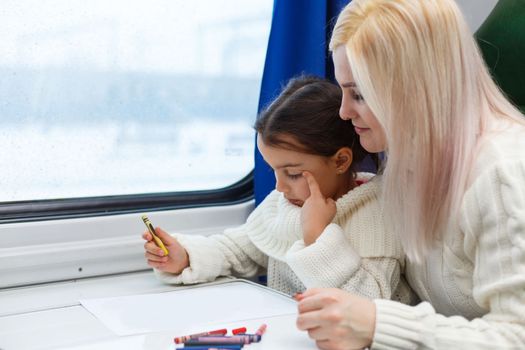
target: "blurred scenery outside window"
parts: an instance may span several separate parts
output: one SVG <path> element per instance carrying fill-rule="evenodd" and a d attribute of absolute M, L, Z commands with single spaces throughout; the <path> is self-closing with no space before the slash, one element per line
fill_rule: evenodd
<path fill-rule="evenodd" d="M 201 0 L 197 1 L 169 0 L 140 1 L 136 0 L 89 1 L 77 0 L 3 0 L 0 16 L 0 112 L 1 116 L 0 137 L 0 202 L 213 189 L 231 185 L 246 176 L 253 169 L 254 132 L 252 128 L 255 119 L 273 5 L 272 0 Z"/>

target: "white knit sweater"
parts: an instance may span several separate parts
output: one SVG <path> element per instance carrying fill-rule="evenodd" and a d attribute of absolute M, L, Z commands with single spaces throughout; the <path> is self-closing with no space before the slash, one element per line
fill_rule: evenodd
<path fill-rule="evenodd" d="M 459 222 L 456 228 L 448 232 L 437 247 L 429 254 L 421 265 L 411 264 L 407 265 L 407 277 L 412 287 L 424 302 L 414 307 L 386 300 L 376 300 L 377 312 L 373 349 L 525 349 L 525 130 L 515 126 L 510 130 L 500 131 L 498 135 L 490 135 L 484 143 L 475 164 L 473 182 L 463 198 Z"/>
<path fill-rule="evenodd" d="M 227 230 L 222 234 L 207 236 L 174 235 L 189 253 L 190 266 L 177 275 L 155 271 L 161 280 L 167 283 L 186 284 L 211 281 L 219 276 L 232 274 L 243 277 L 253 277 L 261 267 L 267 269 L 269 287 L 291 294 L 313 287 L 332 287 L 341 288 L 370 298 L 392 298 L 410 303 L 412 295 L 404 279 L 400 278 L 400 272 L 404 266 L 404 257 L 400 244 L 384 227 L 378 197 L 380 191 L 379 178 L 374 178 L 349 192 L 337 201 L 337 213 L 331 224 L 327 226 L 319 238 L 309 246 L 304 246 L 300 217 L 301 209 L 288 202 L 281 193 L 274 191 L 253 211 L 243 226 Z M 372 174 L 359 174 L 360 179 L 370 179 Z"/>

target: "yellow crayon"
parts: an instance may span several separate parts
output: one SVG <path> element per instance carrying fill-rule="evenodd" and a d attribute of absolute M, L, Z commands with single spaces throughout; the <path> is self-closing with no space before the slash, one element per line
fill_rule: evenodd
<path fill-rule="evenodd" d="M 163 251 L 166 256 L 170 253 L 169 252 L 165 246 L 160 238 L 156 235 L 155 230 L 152 224 L 149 219 L 146 215 L 142 215 L 142 219 L 144 223 L 148 229 L 158 247 L 160 247 Z"/>

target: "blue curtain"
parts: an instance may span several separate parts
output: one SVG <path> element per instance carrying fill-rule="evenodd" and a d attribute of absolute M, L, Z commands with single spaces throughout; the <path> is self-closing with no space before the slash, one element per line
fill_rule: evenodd
<path fill-rule="evenodd" d="M 334 0 L 275 0 L 274 5 L 272 22 L 264 70 L 258 109 L 260 111 L 265 107 L 277 96 L 281 89 L 291 77 L 301 74 L 309 74 L 333 79 L 333 64 L 328 49 L 329 38 L 337 16 L 341 10 L 350 1 Z M 256 206 L 275 188 L 275 180 L 272 169 L 266 164 L 256 148 L 255 153 L 255 169 L 254 173 Z"/>

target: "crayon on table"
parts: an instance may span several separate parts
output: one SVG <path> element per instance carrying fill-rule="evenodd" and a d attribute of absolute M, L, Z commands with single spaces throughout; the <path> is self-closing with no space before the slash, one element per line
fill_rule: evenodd
<path fill-rule="evenodd" d="M 260 342 L 262 339 L 262 335 L 260 334 L 256 334 L 241 333 L 236 335 L 237 336 L 245 336 L 249 337 L 250 341 L 250 343 L 256 342 Z"/>
<path fill-rule="evenodd" d="M 183 349 L 200 350 L 238 350 L 242 349 L 244 345 L 240 344 L 241 345 L 223 345 L 215 346 L 217 345 L 212 345 L 206 346 L 208 345 L 200 346 L 186 346 L 182 348 L 178 348 L 177 350 Z"/>
<path fill-rule="evenodd" d="M 258 335 L 248 335 L 244 336 L 237 335 L 239 336 L 229 336 L 231 337 L 226 336 L 222 337 L 218 336 L 204 336 L 196 338 L 193 338 L 189 340 L 185 341 L 185 345 L 216 345 L 239 344 L 249 344 L 253 342 L 258 342 L 262 338 Z"/>
<path fill-rule="evenodd" d="M 188 335 L 177 337 L 174 338 L 174 341 L 176 344 L 183 343 L 188 340 L 196 338 L 203 336 L 212 335 L 226 335 L 227 333 L 227 329 L 220 329 L 218 330 L 204 332 Z"/>
<path fill-rule="evenodd" d="M 246 333 L 247 330 L 246 327 L 242 327 L 234 329 L 233 328 L 232 333 L 233 335 L 242 334 Z"/>
<path fill-rule="evenodd" d="M 255 342 L 259 342 L 261 340 L 261 336 L 256 334 L 237 334 L 239 335 L 229 336 L 218 336 L 212 335 L 199 337 L 194 339 L 198 339 L 209 340 L 215 338 L 218 340 L 224 339 L 228 339 L 244 341 L 247 343 Z"/>
<path fill-rule="evenodd" d="M 262 336 L 265 333 L 267 326 L 266 324 L 262 324 L 258 329 L 255 334 L 258 335 Z"/>

